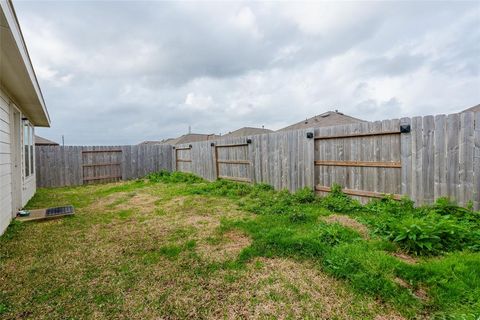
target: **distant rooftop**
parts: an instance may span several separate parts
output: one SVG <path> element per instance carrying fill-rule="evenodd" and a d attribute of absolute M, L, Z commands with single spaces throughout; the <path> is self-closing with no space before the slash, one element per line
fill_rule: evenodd
<path fill-rule="evenodd" d="M 364 122 L 366 121 L 350 116 L 346 115 L 342 113 L 337 110 L 333 111 L 328 111 L 319 115 L 312 117 L 278 130 L 279 131 L 284 131 L 300 129 L 304 129 L 314 127 L 324 127 L 355 123 Z"/>
<path fill-rule="evenodd" d="M 35 135 L 35 145 L 53 146 L 57 146 L 59 145 L 58 143 L 48 139 Z"/>
<path fill-rule="evenodd" d="M 252 135 L 264 134 L 273 132 L 272 130 L 263 128 L 248 127 L 244 127 L 239 129 L 238 129 L 222 136 L 223 137 L 240 137 Z"/>
<path fill-rule="evenodd" d="M 193 142 L 204 141 L 209 140 L 213 140 L 220 137 L 214 134 L 208 134 L 188 133 L 190 134 L 185 134 L 177 138 L 171 139 L 167 139 L 165 143 L 175 145 Z"/>
<path fill-rule="evenodd" d="M 155 145 L 164 144 L 164 142 L 162 141 L 158 141 L 146 140 L 148 141 L 144 141 L 137 144 L 140 145 Z"/>
<path fill-rule="evenodd" d="M 480 112 L 480 104 L 478 104 L 478 105 L 468 108 L 462 111 L 461 112 L 461 113 L 466 112 Z"/>

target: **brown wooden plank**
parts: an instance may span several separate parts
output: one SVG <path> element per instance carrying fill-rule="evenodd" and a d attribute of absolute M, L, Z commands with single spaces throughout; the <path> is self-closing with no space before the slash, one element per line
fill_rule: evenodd
<path fill-rule="evenodd" d="M 218 178 L 228 180 L 243 182 L 252 182 L 251 179 L 245 178 L 236 177 L 226 176 L 218 176 Z"/>
<path fill-rule="evenodd" d="M 377 192 L 361 190 L 346 189 L 342 189 L 342 190 L 345 194 L 364 197 L 375 198 L 382 198 L 386 196 L 387 194 Z M 316 185 L 315 188 L 316 191 L 325 192 L 331 192 L 331 188 L 329 187 Z M 398 194 L 391 194 L 392 198 L 396 200 L 400 200 L 402 196 Z"/>
<path fill-rule="evenodd" d="M 106 166 L 121 165 L 121 163 L 115 162 L 113 163 L 107 163 L 91 164 L 82 164 L 82 167 L 91 167 L 102 166 Z"/>
<path fill-rule="evenodd" d="M 218 179 L 220 173 L 219 172 L 218 155 L 218 149 L 215 145 L 215 151 L 214 155 L 215 161 L 215 179 Z"/>
<path fill-rule="evenodd" d="M 83 150 L 80 152 L 85 153 L 100 153 L 117 152 L 122 152 L 122 150 L 120 149 L 112 149 L 110 150 Z"/>
<path fill-rule="evenodd" d="M 400 134 L 400 131 L 386 131 L 384 132 L 373 132 L 363 133 L 347 134 L 341 135 L 323 136 L 319 136 L 313 138 L 316 140 L 322 140 L 333 139 L 348 138 L 363 137 L 376 136 L 389 135 Z"/>
<path fill-rule="evenodd" d="M 357 167 L 373 167 L 394 168 L 401 168 L 401 163 L 398 161 L 380 162 L 382 161 L 346 161 L 324 160 L 317 160 L 313 162 L 316 164 L 314 165 L 321 166 L 334 166 Z"/>
<path fill-rule="evenodd" d="M 175 150 L 178 150 L 176 151 L 181 150 L 188 150 L 192 149 L 189 147 L 178 147 L 180 148 L 175 148 Z"/>
<path fill-rule="evenodd" d="M 192 162 L 192 160 L 186 159 L 176 159 L 176 162 Z"/>
<path fill-rule="evenodd" d="M 84 177 L 83 180 L 84 181 L 101 180 L 106 179 L 120 179 L 123 177 L 119 176 L 99 176 L 97 177 Z"/>
<path fill-rule="evenodd" d="M 250 165 L 251 163 L 251 161 L 247 160 L 217 160 L 218 163 L 227 164 L 246 164 Z"/>

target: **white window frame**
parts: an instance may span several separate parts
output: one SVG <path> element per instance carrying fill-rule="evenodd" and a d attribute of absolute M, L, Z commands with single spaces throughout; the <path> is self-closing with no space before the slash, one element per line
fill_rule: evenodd
<path fill-rule="evenodd" d="M 22 141 L 23 145 L 22 147 L 23 151 L 24 173 L 24 177 L 25 179 L 29 178 L 35 174 L 34 153 L 34 128 L 32 124 L 27 120 L 23 120 L 23 134 Z"/>

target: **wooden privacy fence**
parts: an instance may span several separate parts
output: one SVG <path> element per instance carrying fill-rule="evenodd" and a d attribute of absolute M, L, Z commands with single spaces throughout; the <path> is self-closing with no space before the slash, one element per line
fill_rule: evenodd
<path fill-rule="evenodd" d="M 253 182 L 251 170 L 252 168 L 252 163 L 249 159 L 249 154 L 248 146 L 251 140 L 247 139 L 245 143 L 221 144 L 212 143 L 215 149 L 214 154 L 216 177 L 219 178 L 243 182 Z"/>
<path fill-rule="evenodd" d="M 164 145 L 106 147 L 36 147 L 37 185 L 43 187 L 78 185 L 95 182 L 137 178 L 162 169 L 190 172 L 209 180 L 220 178 L 248 182 L 267 183 L 278 189 L 297 190 L 304 187 L 315 189 L 319 194 L 326 194 L 334 183 L 342 185 L 345 192 L 363 201 L 389 194 L 398 199 L 405 194 L 419 205 L 432 202 L 442 196 L 450 197 L 463 206 L 472 201 L 476 209 L 480 209 L 480 112 L 459 114 L 429 116 L 360 123 L 323 128 L 314 128 L 242 137 L 225 138 L 214 141 L 205 141 L 176 146 Z"/>
<path fill-rule="evenodd" d="M 314 130 L 315 150 L 315 189 L 321 193 L 329 192 L 331 184 L 336 183 L 344 187 L 344 193 L 365 198 L 379 198 L 386 194 L 390 194 L 396 199 L 401 199 L 401 155 L 400 142 L 401 136 L 399 120 L 389 120 L 381 122 L 365 123 L 353 126 L 343 126 L 328 128 L 318 128 Z"/>
<path fill-rule="evenodd" d="M 398 199 L 405 194 L 419 205 L 432 202 L 440 197 L 446 196 L 465 206 L 471 200 L 476 209 L 480 209 L 480 112 L 458 114 L 416 117 L 292 131 L 200 142 L 177 146 L 177 150 L 188 149 L 188 166 L 176 166 L 175 170 L 191 172 L 209 180 L 220 178 L 242 181 L 267 183 L 278 189 L 297 190 L 304 187 L 309 187 L 322 194 L 328 192 L 334 183 L 340 184 L 345 192 L 363 201 L 389 194 Z M 178 151 L 173 153 L 174 161 L 185 158 Z"/>
<path fill-rule="evenodd" d="M 179 167 L 178 171 L 192 172 L 208 180 L 213 180 L 220 178 L 238 181 L 259 182 L 267 183 L 278 189 L 284 189 L 295 190 L 304 186 L 313 186 L 313 171 L 314 167 L 313 158 L 314 149 L 313 139 L 306 139 L 306 130 L 294 130 L 296 131 L 283 132 L 245 137 L 226 138 L 215 141 L 205 141 L 192 143 L 188 145 L 176 145 L 175 149 L 189 148 L 189 156 L 191 160 L 188 169 L 184 170 Z M 178 155 L 174 152 L 174 157 Z"/>
<path fill-rule="evenodd" d="M 191 148 L 191 144 L 189 146 L 177 148 L 174 148 L 175 156 L 175 170 L 178 171 L 187 172 L 191 172 L 191 163 L 192 161 L 190 152 Z"/>
<path fill-rule="evenodd" d="M 168 145 L 139 145 L 137 146 L 68 146 L 64 147 L 54 146 L 36 146 L 36 170 L 38 187 L 51 187 L 72 186 L 93 183 L 132 179 L 142 177 L 149 173 L 161 170 L 172 170 L 172 147 Z"/>
<path fill-rule="evenodd" d="M 82 158 L 82 168 L 83 184 L 93 183 L 98 181 L 107 182 L 117 181 L 122 179 L 122 159 L 123 149 L 110 149 L 106 150 L 81 150 Z"/>

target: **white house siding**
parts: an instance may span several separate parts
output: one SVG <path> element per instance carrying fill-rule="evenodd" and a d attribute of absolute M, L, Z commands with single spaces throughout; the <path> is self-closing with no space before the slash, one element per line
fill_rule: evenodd
<path fill-rule="evenodd" d="M 13 108 L 6 94 L 0 89 L 0 235 L 3 233 L 11 221 L 13 212 L 20 208 L 13 208 L 12 185 L 12 162 L 14 158 L 12 154 L 14 149 L 11 144 L 13 140 L 11 135 L 14 134 L 13 126 L 12 122 Z M 20 134 L 18 138 L 20 145 L 20 154 L 19 158 L 21 162 L 18 165 L 22 167 L 21 176 L 17 178 L 21 185 L 21 193 L 19 196 L 19 202 L 21 199 L 21 205 L 24 206 L 36 192 L 36 180 L 35 173 L 25 178 L 24 148 L 23 145 L 23 134 Z M 20 122 L 18 125 L 23 129 Z"/>
<path fill-rule="evenodd" d="M 12 187 L 11 164 L 11 159 L 10 116 L 10 106 L 4 98 L 4 94 L 0 91 L 0 235 L 4 232 L 11 220 L 12 214 Z"/>

